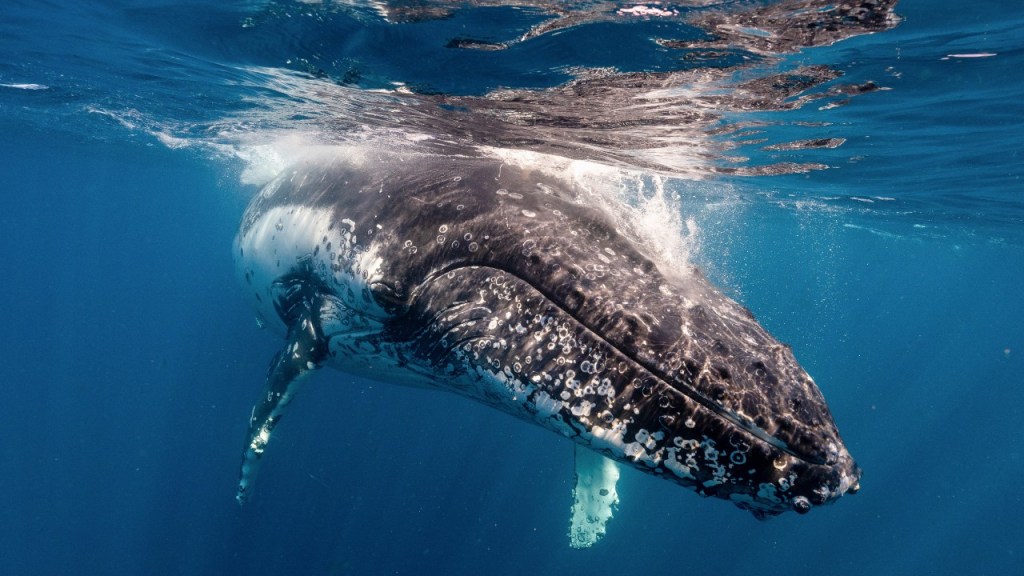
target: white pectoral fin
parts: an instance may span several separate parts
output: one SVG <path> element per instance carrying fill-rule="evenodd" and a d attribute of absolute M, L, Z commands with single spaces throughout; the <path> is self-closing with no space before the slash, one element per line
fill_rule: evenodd
<path fill-rule="evenodd" d="M 616 510 L 619 502 L 616 486 L 620 473 L 618 466 L 615 462 L 576 443 L 575 448 L 575 485 L 573 493 L 574 499 L 569 534 L 571 547 L 578 549 L 590 547 L 604 536 L 607 524 Z"/>
<path fill-rule="evenodd" d="M 327 344 L 312 313 L 307 311 L 299 317 L 294 326 L 290 328 L 286 345 L 277 355 L 271 365 L 263 395 L 253 409 L 243 455 L 236 498 L 239 504 L 244 504 L 250 497 L 261 459 L 274 429 L 288 405 L 295 395 L 302 381 L 324 361 L 328 352 Z"/>

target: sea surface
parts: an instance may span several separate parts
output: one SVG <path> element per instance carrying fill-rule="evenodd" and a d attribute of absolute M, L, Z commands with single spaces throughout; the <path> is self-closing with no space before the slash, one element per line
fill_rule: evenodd
<path fill-rule="evenodd" d="M 1024 574 L 1024 12 L 1018 1 L 866 1 L 502 2 L 94 1 L 6 0 L 0 12 L 0 493 L 0 575 L 501 575 L 782 574 L 788 575 Z M 567 535 L 573 476 L 572 444 L 562 438 L 451 394 L 361 381 L 326 369 L 308 383 L 275 433 L 253 501 L 241 508 L 234 499 L 242 441 L 279 336 L 260 328 L 237 283 L 230 249 L 243 209 L 262 184 L 304 153 L 333 145 L 457 154 L 487 150 L 611 169 L 627 176 L 607 197 L 667 262 L 693 262 L 792 349 L 824 393 L 849 449 L 864 470 L 861 491 L 829 507 L 761 522 L 728 504 L 627 469 L 619 484 L 620 505 L 604 539 L 586 550 L 570 550 Z"/>

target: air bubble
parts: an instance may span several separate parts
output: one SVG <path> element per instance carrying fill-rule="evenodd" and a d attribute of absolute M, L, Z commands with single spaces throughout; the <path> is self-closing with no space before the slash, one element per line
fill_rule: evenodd
<path fill-rule="evenodd" d="M 448 226 L 446 225 L 441 225 L 438 230 L 439 233 L 443 234 L 447 232 L 448 230 Z"/>
<path fill-rule="evenodd" d="M 476 252 L 478 249 L 478 244 L 475 242 L 471 242 L 468 247 L 469 252 Z"/>

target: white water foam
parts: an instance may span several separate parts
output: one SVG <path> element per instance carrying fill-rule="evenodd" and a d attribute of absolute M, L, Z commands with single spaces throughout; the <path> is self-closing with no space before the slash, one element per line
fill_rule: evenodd
<path fill-rule="evenodd" d="M 49 86 L 33 83 L 0 83 L 0 87 L 15 89 L 26 90 L 34 91 L 45 90 L 49 89 Z"/>
<path fill-rule="evenodd" d="M 491 148 L 485 152 L 511 164 L 540 170 L 567 181 L 580 192 L 579 203 L 600 209 L 611 218 L 620 233 L 635 240 L 651 258 L 655 260 L 666 274 L 687 275 L 692 255 L 699 250 L 701 234 L 697 211 L 688 215 L 678 189 L 685 186 L 710 186 L 707 182 L 684 180 L 583 160 L 576 160 L 528 151 Z"/>

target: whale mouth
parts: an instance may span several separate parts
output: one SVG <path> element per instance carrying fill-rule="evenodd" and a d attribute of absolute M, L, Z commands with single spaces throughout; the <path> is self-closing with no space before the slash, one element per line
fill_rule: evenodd
<path fill-rule="evenodd" d="M 807 450 L 801 450 L 756 424 L 752 419 L 732 409 L 685 382 L 672 378 L 662 369 L 647 358 L 630 350 L 611 334 L 604 332 L 585 315 L 578 312 L 580 305 L 574 306 L 540 283 L 522 275 L 510 267 L 489 263 L 485 265 L 474 265 L 456 264 L 437 271 L 411 291 L 409 302 L 416 302 L 422 298 L 428 286 L 435 285 L 440 278 L 466 271 L 483 271 L 487 274 L 505 274 L 514 278 L 537 293 L 557 313 L 572 321 L 594 339 L 601 342 L 612 352 L 636 364 L 644 373 L 664 387 L 674 390 L 739 429 L 776 450 L 811 465 L 820 466 L 836 466 L 844 449 L 839 446 L 825 452 L 825 456 L 819 456 Z M 456 340 L 453 345 L 461 345 L 477 336 L 468 336 L 464 339 Z"/>
<path fill-rule="evenodd" d="M 811 454 L 796 451 L 785 441 L 771 434 L 757 425 L 749 418 L 743 416 L 704 394 L 695 388 L 682 382 L 670 381 L 664 373 L 655 366 L 651 366 L 641 358 L 631 355 L 620 347 L 616 342 L 603 336 L 578 318 L 567 311 L 562 311 L 576 320 L 596 338 L 600 339 L 623 356 L 637 363 L 666 386 L 671 387 L 730 423 L 769 445 L 793 457 L 814 465 L 826 465 L 830 463 Z"/>
<path fill-rule="evenodd" d="M 414 287 L 404 300 L 409 308 L 397 317 L 395 339 L 408 343 L 412 355 L 425 360 L 438 377 L 439 385 L 543 426 L 624 463 L 669 478 L 700 493 L 728 499 L 740 507 L 764 518 L 790 510 L 804 511 L 836 500 L 858 483 L 860 472 L 839 439 L 825 430 L 808 440 L 803 451 L 694 387 L 682 386 L 633 348 L 626 335 L 610 333 L 533 281 L 500 266 L 451 266 Z M 828 459 L 816 457 L 812 449 L 831 455 Z"/>

